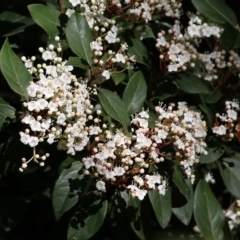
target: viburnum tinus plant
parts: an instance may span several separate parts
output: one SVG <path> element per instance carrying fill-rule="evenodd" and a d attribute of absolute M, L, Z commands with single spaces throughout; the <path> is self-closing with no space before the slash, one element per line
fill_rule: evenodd
<path fill-rule="evenodd" d="M 19 8 L 12 3 L 4 3 L 4 11 L 0 16 L 0 21 L 10 24 L 11 28 L 4 29 L 2 34 L 4 38 L 0 54 L 0 66 L 2 75 L 0 94 L 0 122 L 1 132 L 0 161 L 1 192 L 0 196 L 0 236 L 16 239 L 66 239 L 70 240 L 105 239 L 170 239 L 169 235 L 183 236 L 209 240 L 239 239 L 240 219 L 240 119 L 239 115 L 240 85 L 240 32 L 235 10 L 219 0 L 194 0 L 190 1 L 170 0 L 60 0 L 56 1 L 31 1 L 27 7 L 23 2 Z"/>

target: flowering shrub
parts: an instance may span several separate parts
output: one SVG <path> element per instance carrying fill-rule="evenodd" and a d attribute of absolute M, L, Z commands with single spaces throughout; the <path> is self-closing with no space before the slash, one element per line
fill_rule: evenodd
<path fill-rule="evenodd" d="M 189 1 L 171 0 L 142 1 L 128 0 L 65 0 L 51 1 L 45 0 L 41 4 L 34 0 L 27 7 L 23 1 L 22 8 L 16 8 L 10 3 L 5 3 L 0 21 L 10 23 L 11 29 L 4 29 L 0 55 L 1 81 L 0 112 L 1 144 L 0 149 L 1 167 L 0 172 L 2 195 L 0 199 L 0 236 L 19 239 L 154 239 L 154 237 L 167 239 L 166 232 L 170 231 L 174 234 L 180 223 L 196 238 L 213 239 L 238 239 L 240 223 L 240 191 L 240 157 L 238 152 L 240 139 L 239 100 L 240 55 L 240 31 L 234 10 L 220 0 L 193 0 Z M 31 213 L 37 205 L 39 209 L 33 217 Z M 49 216 L 41 216 L 47 212 Z"/>

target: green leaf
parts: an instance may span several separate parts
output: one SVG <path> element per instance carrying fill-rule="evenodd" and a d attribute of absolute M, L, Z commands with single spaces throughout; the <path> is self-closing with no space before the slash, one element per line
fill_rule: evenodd
<path fill-rule="evenodd" d="M 79 57 L 85 60 L 91 66 L 93 62 L 92 61 L 92 52 L 90 48 L 90 44 L 93 40 L 92 35 L 92 33 L 86 20 L 85 17 L 80 14 L 75 12 L 76 13 L 73 13 L 69 20 L 68 20 L 66 28 L 66 36 L 69 46 L 74 53 Z"/>
<path fill-rule="evenodd" d="M 209 107 L 204 104 L 200 104 L 198 105 L 201 110 L 205 113 L 207 120 L 208 127 L 211 128 L 212 126 L 212 124 L 214 120 L 214 116 L 212 111 Z"/>
<path fill-rule="evenodd" d="M 223 162 L 223 165 L 221 165 L 218 161 L 217 164 L 219 169 L 225 185 L 226 187 L 232 195 L 233 194 L 236 198 L 240 199 L 240 193 L 239 189 L 240 183 L 240 161 L 235 159 L 227 158 L 223 158 L 223 160 L 228 162 L 229 163 Z M 235 163 L 237 162 L 238 164 Z"/>
<path fill-rule="evenodd" d="M 185 181 L 188 186 L 190 190 L 190 200 L 189 198 L 188 203 L 181 207 L 177 208 L 173 208 L 172 211 L 175 215 L 184 225 L 188 225 L 191 219 L 193 211 L 193 197 L 194 199 L 193 188 L 191 182 L 191 180 L 187 179 Z"/>
<path fill-rule="evenodd" d="M 111 77 L 113 80 L 115 84 L 116 85 L 117 85 L 123 81 L 125 79 L 126 75 L 125 73 L 113 73 L 112 72 Z"/>
<path fill-rule="evenodd" d="M 207 83 L 202 81 L 200 78 L 195 75 L 191 73 L 184 73 L 186 74 L 181 74 L 179 75 L 181 79 L 177 79 L 175 80 L 180 89 L 187 93 L 195 94 L 198 93 L 210 93 L 209 87 Z"/>
<path fill-rule="evenodd" d="M 104 110 L 110 117 L 119 122 L 124 126 L 130 124 L 130 119 L 124 105 L 122 101 L 118 95 L 106 89 L 99 89 L 99 95 L 98 93 L 99 100 Z"/>
<path fill-rule="evenodd" d="M 4 122 L 7 117 L 12 118 L 12 119 L 15 118 L 15 109 L 11 106 L 5 101 L 1 98 L 0 99 L 0 130 Z"/>
<path fill-rule="evenodd" d="M 143 64 L 149 67 L 148 64 L 149 59 L 148 58 L 148 54 L 147 50 L 145 46 L 141 41 L 137 39 L 131 38 L 131 42 L 128 43 L 129 46 L 128 51 L 130 55 L 134 55 L 136 59 L 136 62 Z"/>
<path fill-rule="evenodd" d="M 82 62 L 81 58 L 77 57 L 70 57 L 66 64 L 64 65 L 69 65 L 74 66 L 79 68 L 88 70 L 89 68 L 89 66 L 88 66 Z"/>
<path fill-rule="evenodd" d="M 79 171 L 80 171 L 83 165 L 80 161 L 79 161 L 72 163 L 71 167 L 64 170 L 63 171 L 56 182 L 54 187 L 52 199 L 53 203 L 53 207 L 56 219 L 58 220 L 64 213 L 70 209 L 77 203 L 78 199 L 78 195 L 74 186 L 77 182 L 79 184 L 80 179 L 83 178 L 83 175 L 79 175 Z"/>
<path fill-rule="evenodd" d="M 211 92 L 206 99 L 205 102 L 209 104 L 213 104 L 219 101 L 222 95 L 221 90 L 218 88 L 217 88 Z"/>
<path fill-rule="evenodd" d="M 224 30 L 221 36 L 220 41 L 220 49 L 222 49 L 226 51 L 228 51 L 232 49 L 240 47 L 240 31 L 228 24 L 226 24 L 224 28 Z"/>
<path fill-rule="evenodd" d="M 11 36 L 24 31 L 26 28 L 34 24 L 34 21 L 30 18 L 15 12 L 9 11 L 4 11 L 4 12 L 0 14 L 0 21 L 4 22 L 3 24 L 3 28 L 0 30 L 4 30 L 4 37 Z"/>
<path fill-rule="evenodd" d="M 206 151 L 209 153 L 207 155 L 201 154 L 199 159 L 201 163 L 211 163 L 217 160 L 223 155 L 225 151 L 223 147 L 222 149 L 221 146 L 216 146 L 218 147 L 214 147 L 212 148 L 206 147 Z"/>
<path fill-rule="evenodd" d="M 171 190 L 172 189 L 168 189 L 165 194 L 166 195 L 161 195 L 158 190 L 153 190 L 148 192 L 148 195 L 152 206 L 156 216 L 158 222 L 162 228 L 166 228 L 168 225 L 171 218 L 172 212 Z"/>
<path fill-rule="evenodd" d="M 102 224 L 105 218 L 107 211 L 108 206 L 108 202 L 106 200 L 102 202 L 100 202 L 99 198 L 93 198 L 95 194 L 90 194 L 93 196 L 87 196 L 84 202 L 79 204 L 78 208 L 75 213 L 75 214 L 70 221 L 69 227 L 68 230 L 68 235 L 67 239 L 70 240 L 87 240 L 89 239 L 98 231 Z"/>
<path fill-rule="evenodd" d="M 46 31 L 48 35 L 53 36 L 57 36 L 59 33 L 58 27 L 60 27 L 61 26 L 59 16 L 60 18 L 61 12 L 57 10 L 41 4 L 32 4 L 28 6 L 28 8 L 33 19 L 36 23 Z"/>
<path fill-rule="evenodd" d="M 158 118 L 157 114 L 153 112 L 149 112 L 149 115 L 148 124 L 150 128 L 155 128 L 156 124 L 156 122 L 158 119 Z"/>
<path fill-rule="evenodd" d="M 230 7 L 222 1 L 220 0 L 192 0 L 192 2 L 195 7 L 199 12 L 207 17 L 212 20 L 218 23 L 223 23 L 227 22 L 231 25 L 236 28 L 237 26 L 237 19 L 234 13 Z"/>
<path fill-rule="evenodd" d="M 139 199 L 135 197 L 129 196 L 129 200 L 128 209 L 129 216 L 131 220 L 130 224 L 132 229 L 138 237 L 139 239 L 144 240 L 145 240 L 145 235 L 144 235 L 140 211 L 141 213 L 141 203 Z"/>
<path fill-rule="evenodd" d="M 205 181 L 206 180 L 200 180 L 195 192 L 193 210 L 194 208 L 194 216 L 197 224 L 204 238 L 208 240 L 220 240 L 224 239 L 223 228 L 225 220 L 222 209 L 221 205 L 219 203 L 212 192 L 209 186 Z"/>
<path fill-rule="evenodd" d="M 173 176 L 173 181 L 179 190 L 186 198 L 188 201 L 191 198 L 190 189 L 189 187 L 184 180 L 183 176 L 181 172 L 178 168 L 179 167 L 175 166 L 173 167 L 174 171 Z"/>
<path fill-rule="evenodd" d="M 138 71 L 131 77 L 124 91 L 123 96 L 123 101 L 128 112 L 130 116 L 131 115 L 135 113 L 142 108 L 144 102 L 146 98 L 147 92 L 147 87 L 143 74 L 139 71 Z"/>
<path fill-rule="evenodd" d="M 8 40 L 6 39 L 2 47 L 0 55 L 0 64 L 2 73 L 12 90 L 20 95 L 25 97 L 25 99 L 29 99 L 27 94 L 26 89 L 32 79 L 32 78 L 25 66 L 19 58 L 12 50 L 10 47 Z"/>

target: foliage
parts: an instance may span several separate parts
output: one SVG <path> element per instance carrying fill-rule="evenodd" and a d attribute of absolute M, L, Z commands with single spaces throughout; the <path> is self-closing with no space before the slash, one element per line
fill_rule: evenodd
<path fill-rule="evenodd" d="M 239 153 L 240 131 L 239 103 L 240 73 L 240 36 L 237 1 L 205 0 L 170 1 L 70 0 L 25 0 L 1 2 L 1 21 L 0 83 L 0 239 L 35 239 L 82 240 L 87 239 L 178 239 L 179 237 L 210 240 L 239 239 L 240 227 L 240 157 Z"/>

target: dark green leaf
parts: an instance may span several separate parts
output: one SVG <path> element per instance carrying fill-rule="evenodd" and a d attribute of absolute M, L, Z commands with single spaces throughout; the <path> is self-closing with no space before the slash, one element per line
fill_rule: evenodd
<path fill-rule="evenodd" d="M 59 16 L 60 18 L 61 12 L 57 10 L 47 6 L 40 4 L 32 4 L 28 6 L 28 8 L 33 19 L 36 23 L 46 31 L 48 35 L 53 36 L 57 36 L 59 33 L 58 27 L 60 27 L 61 26 Z"/>
<path fill-rule="evenodd" d="M 91 66 L 93 62 L 92 61 L 92 52 L 90 48 L 90 44 L 93 40 L 92 35 L 92 33 L 86 20 L 85 17 L 78 13 L 73 13 L 69 20 L 68 21 L 66 28 L 66 36 L 69 46 L 74 53 L 78 56 L 86 61 Z"/>
<path fill-rule="evenodd" d="M 52 201 L 53 199 L 53 207 L 56 219 L 58 220 L 62 215 L 76 204 L 78 200 L 78 195 L 76 192 L 75 186 L 83 176 L 79 174 L 79 170 L 80 171 L 83 165 L 80 161 L 77 161 L 72 164 L 70 168 L 65 169 L 60 175 L 54 187 Z"/>
<path fill-rule="evenodd" d="M 233 11 L 229 8 L 227 4 L 220 0 L 192 0 L 193 5 L 194 5 L 199 12 L 207 17 L 212 20 L 218 23 L 223 23 L 227 22 L 234 27 L 237 27 L 237 19 Z"/>
<path fill-rule="evenodd" d="M 228 51 L 232 49 L 240 47 L 240 31 L 228 24 L 226 24 L 224 28 L 224 30 L 221 36 L 220 41 L 220 48 L 226 51 Z"/>
<path fill-rule="evenodd" d="M 218 161 L 217 164 L 219 168 L 224 182 L 226 187 L 232 195 L 233 194 L 236 198 L 240 199 L 240 193 L 239 189 L 240 183 L 240 164 L 239 165 L 235 163 L 237 161 L 239 164 L 240 162 L 237 160 L 229 158 L 225 158 L 222 160 L 226 160 L 228 163 L 223 162 L 223 165 L 221 165 Z"/>
<path fill-rule="evenodd" d="M 180 88 L 182 90 L 187 93 L 195 94 L 198 93 L 210 93 L 209 87 L 207 83 L 203 81 L 198 77 L 195 75 L 191 73 L 184 73 L 186 74 L 181 74 L 179 75 L 181 79 L 179 79 L 175 80 L 178 85 Z"/>
<path fill-rule="evenodd" d="M 153 112 L 149 112 L 149 116 L 148 123 L 150 128 L 154 128 L 156 126 L 156 122 L 158 119 L 158 118 L 157 114 Z"/>
<path fill-rule="evenodd" d="M 1 50 L 0 57 L 0 64 L 2 73 L 7 81 L 12 90 L 20 95 L 25 97 L 25 99 L 29 99 L 27 94 L 26 89 L 32 79 L 32 78 L 25 66 L 15 53 L 14 53 L 10 47 L 8 40 L 6 39 Z"/>
<path fill-rule="evenodd" d="M 147 93 L 147 87 L 143 74 L 139 71 L 138 71 L 131 77 L 127 85 L 123 94 L 123 101 L 128 112 L 130 116 L 131 115 L 135 113 L 139 110 L 141 109 L 146 97 Z"/>
<path fill-rule="evenodd" d="M 188 201 L 191 198 L 190 189 L 189 187 L 184 180 L 183 176 L 180 170 L 177 166 L 174 166 L 173 181 L 179 190 L 186 198 Z"/>
<path fill-rule="evenodd" d="M 70 57 L 66 64 L 67 65 L 69 65 L 74 66 L 79 68 L 88 70 L 89 68 L 89 66 L 88 66 L 82 62 L 81 58 L 77 57 Z"/>
<path fill-rule="evenodd" d="M 99 100 L 105 112 L 112 118 L 119 122 L 123 125 L 129 124 L 130 123 L 130 119 L 124 105 L 122 101 L 118 95 L 106 89 L 99 89 L 99 95 L 98 93 Z"/>
<path fill-rule="evenodd" d="M 130 225 L 131 223 L 132 230 L 135 232 L 139 239 L 144 240 L 145 240 L 145 237 L 142 225 L 141 216 L 141 203 L 139 199 L 135 197 L 129 196 L 129 201 L 128 210 L 129 216 L 131 220 Z"/>
<path fill-rule="evenodd" d="M 219 101 L 222 95 L 221 90 L 218 88 L 217 88 L 209 94 L 205 101 L 205 102 L 209 104 L 213 104 Z"/>
<path fill-rule="evenodd" d="M 125 73 L 113 73 L 112 72 L 111 77 L 113 80 L 115 84 L 116 85 L 117 85 L 123 81 L 125 79 L 126 75 Z"/>
<path fill-rule="evenodd" d="M 79 205 L 79 207 L 73 218 L 71 219 L 70 224 L 68 230 L 68 235 L 67 239 L 70 240 L 87 240 L 89 239 L 98 231 L 102 224 L 105 218 L 107 211 L 108 206 L 108 202 L 106 200 L 102 202 L 98 199 L 92 204 L 91 199 L 90 200 L 88 195 L 88 199 L 86 199 L 85 203 Z"/>
<path fill-rule="evenodd" d="M 191 219 L 193 211 L 193 196 L 194 198 L 193 192 L 193 188 L 191 182 L 191 180 L 187 179 L 185 181 L 188 186 L 190 190 L 190 198 L 188 202 L 188 203 L 181 207 L 177 208 L 173 208 L 172 210 L 173 212 L 176 216 L 183 224 L 188 225 Z"/>
<path fill-rule="evenodd" d="M 152 206 L 159 224 L 162 228 L 166 228 L 168 225 L 171 218 L 172 212 L 171 190 L 170 188 L 166 191 L 165 195 L 161 195 L 158 190 L 153 190 L 148 192 L 148 195 Z"/>
<path fill-rule="evenodd" d="M 11 118 L 15 118 L 15 109 L 6 102 L 1 98 L 0 99 L 0 130 L 4 122 L 7 117 Z"/>
<path fill-rule="evenodd" d="M 140 40 L 131 38 L 131 42 L 127 44 L 129 45 L 129 47 L 128 51 L 130 55 L 134 55 L 136 59 L 136 62 L 143 64 L 147 66 L 148 66 L 148 53 L 146 48 L 142 42 Z"/>
<path fill-rule="evenodd" d="M 223 228 L 225 220 L 223 213 L 222 208 L 212 192 L 209 186 L 205 181 L 206 180 L 200 180 L 195 192 L 193 210 L 194 208 L 194 216 L 197 224 L 204 238 L 208 240 L 220 240 L 224 239 Z"/>
<path fill-rule="evenodd" d="M 205 113 L 207 120 L 208 127 L 211 128 L 212 126 L 212 124 L 214 120 L 214 116 L 212 111 L 209 107 L 204 104 L 200 104 L 198 105 L 201 110 Z"/>
<path fill-rule="evenodd" d="M 6 11 L 0 14 L 0 21 L 5 22 L 3 23 L 4 37 L 11 36 L 24 31 L 26 28 L 34 24 L 34 21 L 30 18 L 15 12 L 10 11 Z M 10 25 L 11 23 L 11 27 Z M 7 28 L 9 29 L 6 29 Z"/>
<path fill-rule="evenodd" d="M 213 162 L 217 160 L 222 156 L 224 152 L 224 148 L 220 148 L 219 146 L 217 147 L 210 148 L 206 147 L 206 151 L 209 153 L 206 155 L 202 154 L 199 159 L 201 163 L 209 163 Z"/>
<path fill-rule="evenodd" d="M 126 207 L 128 207 L 129 199 L 129 193 L 126 191 L 121 191 L 120 194 L 121 198 L 123 198 L 126 204 Z"/>

